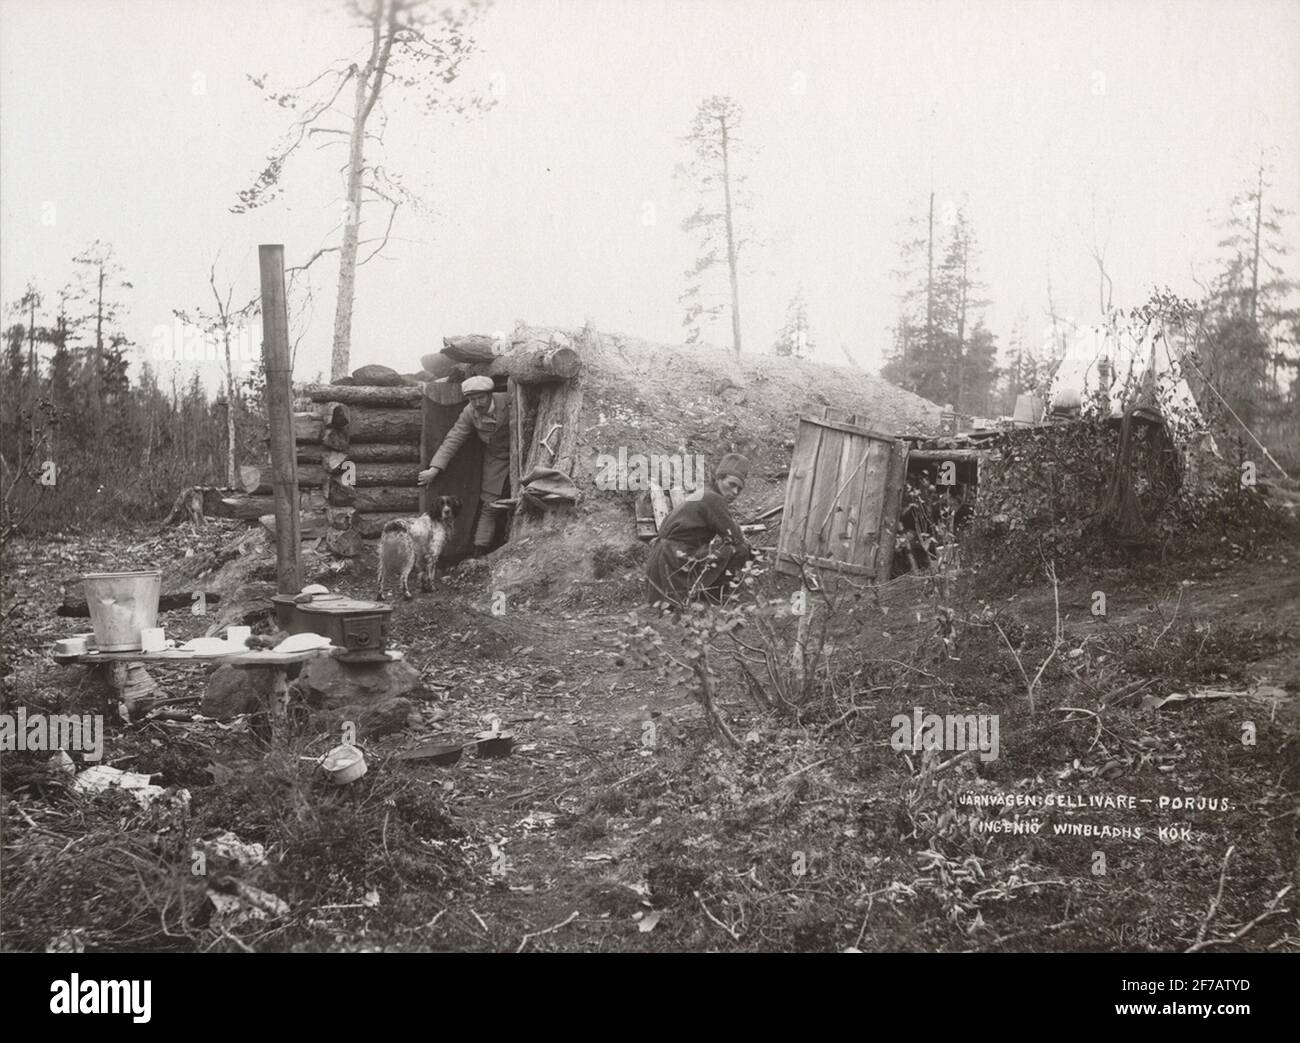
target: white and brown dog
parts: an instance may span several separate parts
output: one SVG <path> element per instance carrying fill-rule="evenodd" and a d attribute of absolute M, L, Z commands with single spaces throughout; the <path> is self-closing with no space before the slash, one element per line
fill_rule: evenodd
<path fill-rule="evenodd" d="M 404 598 L 411 599 L 408 583 L 412 571 L 418 569 L 423 591 L 434 589 L 437 563 L 451 534 L 463 502 L 456 496 L 439 496 L 428 513 L 387 523 L 382 530 L 377 581 L 379 599 L 384 600 L 385 581 L 399 582 Z"/>

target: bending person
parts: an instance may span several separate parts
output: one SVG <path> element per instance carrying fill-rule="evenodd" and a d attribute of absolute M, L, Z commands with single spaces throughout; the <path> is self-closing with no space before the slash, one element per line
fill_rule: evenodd
<path fill-rule="evenodd" d="M 448 464 L 473 431 L 485 447 L 480 484 L 480 511 L 474 537 L 475 556 L 483 556 L 489 551 L 494 538 L 498 511 L 493 505 L 502 495 L 510 471 L 510 418 L 509 395 L 505 393 L 494 393 L 494 381 L 489 377 L 480 375 L 467 378 L 460 387 L 470 399 L 437 449 L 428 468 L 418 474 L 418 484 L 427 486 Z"/>
<path fill-rule="evenodd" d="M 645 593 L 649 604 L 665 602 L 677 608 L 696 598 L 720 602 L 740 570 L 753 554 L 730 510 L 730 506 L 743 491 L 748 472 L 748 460 L 740 454 L 726 454 L 718 464 L 713 481 L 705 488 L 694 493 L 666 517 L 652 546 L 646 565 Z"/>

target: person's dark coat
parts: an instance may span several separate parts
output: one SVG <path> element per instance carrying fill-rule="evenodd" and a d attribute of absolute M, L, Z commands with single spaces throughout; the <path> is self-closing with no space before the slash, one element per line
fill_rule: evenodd
<path fill-rule="evenodd" d="M 695 493 L 666 517 L 652 546 L 646 565 L 645 593 L 649 604 L 666 602 L 679 607 L 696 598 L 719 599 L 726 583 L 750 557 L 750 549 L 723 496 L 711 487 Z"/>

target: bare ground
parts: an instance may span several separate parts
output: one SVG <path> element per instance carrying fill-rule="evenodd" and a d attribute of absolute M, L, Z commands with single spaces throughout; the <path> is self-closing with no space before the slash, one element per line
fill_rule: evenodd
<path fill-rule="evenodd" d="M 1300 755 L 1300 551 L 1284 546 L 1253 562 L 1208 559 L 1194 570 L 1116 569 L 1064 582 L 1058 594 L 1065 642 L 1043 673 L 1030 714 L 1025 685 L 1050 650 L 1057 600 L 1049 584 L 994 602 L 906 577 L 836 619 L 835 708 L 799 723 L 757 712 L 738 686 L 723 684 L 724 708 L 744 746 L 725 753 L 707 737 L 696 702 L 624 653 L 621 638 L 637 600 L 634 566 L 557 599 L 496 603 L 482 574 L 454 572 L 437 592 L 398 606 L 392 636 L 422 672 L 426 699 L 408 731 L 368 743 L 372 773 L 345 790 L 320 784 L 306 759 L 334 741 L 306 734 L 284 749 L 246 732 L 172 721 L 110 727 L 107 759 L 190 789 L 191 809 L 183 821 L 146 816 L 113 800 L 71 797 L 31 754 L 4 756 L 4 948 L 38 949 L 73 932 L 86 948 L 242 949 L 861 950 L 1277 950 L 1300 949 Z M 186 540 L 159 537 L 10 547 L 5 580 L 6 705 L 92 707 L 98 693 L 85 679 L 43 658 L 49 640 L 85 627 L 52 615 L 55 580 L 109 560 L 119 566 L 185 554 Z M 285 899 L 292 910 L 282 919 L 214 927 L 186 873 L 192 845 L 225 829 L 267 845 L 268 864 L 243 876 Z M 1000 715 L 999 759 L 901 754 L 890 747 L 891 717 L 914 710 Z M 513 756 L 440 767 L 388 758 L 431 738 L 463 741 L 495 717 L 518 734 Z M 1136 808 L 977 808 L 966 797 L 1000 793 L 1132 798 Z M 1142 829 L 1141 838 L 1055 835 L 1055 826 L 1071 822 Z M 1038 834 L 986 833 L 979 823 L 1018 816 L 1042 821 Z M 160 676 L 173 696 L 201 692 L 201 671 Z M 199 632 L 203 621 L 179 609 L 162 620 L 174 637 Z M 935 621 L 939 604 L 953 606 L 958 622 L 947 646 Z M 1240 695 L 1154 704 L 1160 697 L 1209 689 Z M 1204 807 L 1160 809 L 1160 798 L 1206 798 Z M 1107 615 L 1092 615 L 1095 590 L 1107 594 Z M 140 885 L 108 886 L 132 869 Z"/>

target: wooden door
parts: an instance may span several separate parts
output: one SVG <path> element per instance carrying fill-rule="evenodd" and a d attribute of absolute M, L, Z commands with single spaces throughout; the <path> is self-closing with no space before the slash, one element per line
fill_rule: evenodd
<path fill-rule="evenodd" d="M 812 569 L 826 570 L 883 582 L 889 578 L 897 520 L 906 473 L 907 443 L 859 425 L 852 415 L 845 421 L 801 415 L 789 474 L 777 558 L 778 571 L 798 575 L 801 563 Z"/>

